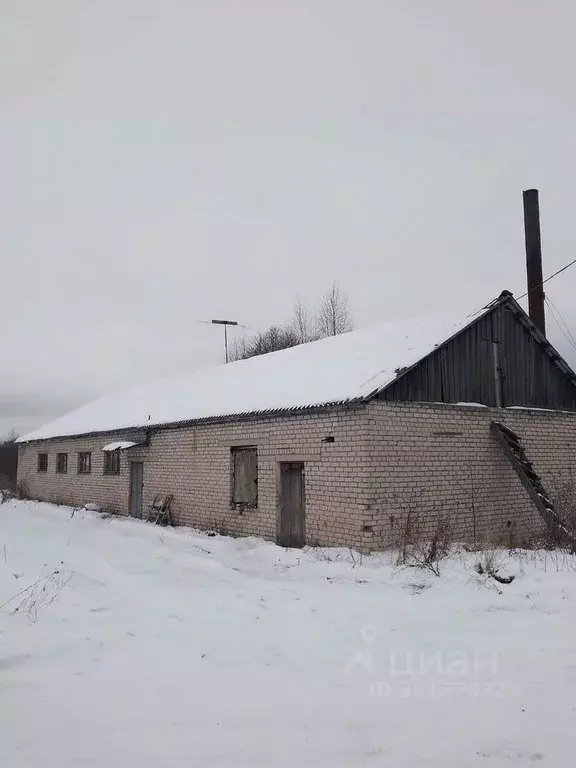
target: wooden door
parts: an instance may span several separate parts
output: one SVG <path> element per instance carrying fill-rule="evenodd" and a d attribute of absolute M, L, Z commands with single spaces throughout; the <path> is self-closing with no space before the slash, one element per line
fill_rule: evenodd
<path fill-rule="evenodd" d="M 131 462 L 130 483 L 130 516 L 137 518 L 142 518 L 143 489 L 143 462 Z"/>
<path fill-rule="evenodd" d="M 297 462 L 282 462 L 280 466 L 280 507 L 278 527 L 278 544 L 285 547 L 303 547 L 305 543 L 305 502 L 304 469 L 303 463 Z"/>

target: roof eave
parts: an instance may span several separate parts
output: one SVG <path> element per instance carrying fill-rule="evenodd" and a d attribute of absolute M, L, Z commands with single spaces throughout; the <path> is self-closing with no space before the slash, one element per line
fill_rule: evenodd
<path fill-rule="evenodd" d="M 563 357 L 534 323 L 529 316 L 514 297 L 510 294 L 501 302 L 509 305 L 510 309 L 516 314 L 519 320 L 530 332 L 536 341 L 540 344 L 551 359 L 552 363 L 566 376 L 573 386 L 576 386 L 576 373 L 568 364 Z"/>
<path fill-rule="evenodd" d="M 366 397 L 359 397 L 341 401 L 336 401 L 319 405 L 302 406 L 284 409 L 272 409 L 268 410 L 181 420 L 150 425 L 132 426 L 119 427 L 114 429 L 59 435 L 54 435 L 47 437 L 16 441 L 21 445 L 46 442 L 56 440 L 76 439 L 110 435 L 127 435 L 145 431 L 149 432 L 170 429 L 177 429 L 191 426 L 215 423 L 246 421 L 256 421 L 262 419 L 281 418 L 308 413 L 317 413 L 345 409 L 351 409 L 364 406 L 368 401 Z"/>

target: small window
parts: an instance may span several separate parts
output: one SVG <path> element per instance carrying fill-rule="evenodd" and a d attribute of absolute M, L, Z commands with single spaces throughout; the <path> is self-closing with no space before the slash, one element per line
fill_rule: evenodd
<path fill-rule="evenodd" d="M 37 472 L 47 472 L 48 466 L 48 453 L 38 453 L 38 461 Z"/>
<path fill-rule="evenodd" d="M 118 449 L 113 451 L 104 451 L 104 474 L 120 474 L 120 450 Z"/>
<path fill-rule="evenodd" d="M 241 510 L 248 508 L 256 508 L 258 499 L 258 471 L 257 448 L 254 446 L 247 446 L 243 447 L 231 447 L 232 478 L 232 506 Z"/>
<path fill-rule="evenodd" d="M 80 452 L 78 455 L 78 474 L 91 474 L 91 452 Z"/>
<path fill-rule="evenodd" d="M 68 458 L 68 453 L 57 453 L 56 462 L 56 472 L 60 474 L 67 474 Z"/>

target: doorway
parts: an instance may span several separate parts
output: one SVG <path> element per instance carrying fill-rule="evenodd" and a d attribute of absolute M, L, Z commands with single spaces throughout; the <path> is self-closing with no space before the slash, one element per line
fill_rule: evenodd
<path fill-rule="evenodd" d="M 130 515 L 135 518 L 142 519 L 143 493 L 143 462 L 131 462 L 130 479 L 130 496 L 129 505 Z"/>
<path fill-rule="evenodd" d="M 304 464 L 300 462 L 280 462 L 280 505 L 277 536 L 277 543 L 284 547 L 302 548 L 305 543 L 305 499 Z"/>

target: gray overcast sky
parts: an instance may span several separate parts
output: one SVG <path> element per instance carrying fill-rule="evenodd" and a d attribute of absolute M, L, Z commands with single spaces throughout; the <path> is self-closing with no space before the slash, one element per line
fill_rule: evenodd
<path fill-rule="evenodd" d="M 306 0 L 0 0 L 0 213 L 0 433 L 31 428 L 108 389 L 217 362 L 222 358 L 221 330 L 195 321 L 224 315 L 257 329 L 289 316 L 296 293 L 313 303 L 334 278 L 349 293 L 356 327 L 454 305 L 477 308 L 506 287 L 518 295 L 525 290 L 521 190 L 531 186 L 540 188 L 546 275 L 576 256 L 574 209 L 576 110 L 573 80 L 576 69 L 576 2 L 556 0 Z M 548 295 L 575 325 L 576 266 L 550 283 Z M 575 357 L 548 316 L 550 338 L 574 362 Z"/>

